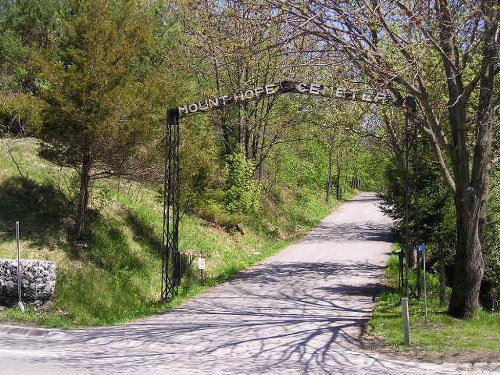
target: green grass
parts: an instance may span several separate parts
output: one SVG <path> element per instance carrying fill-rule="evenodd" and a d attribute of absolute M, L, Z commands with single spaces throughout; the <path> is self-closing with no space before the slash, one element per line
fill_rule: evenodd
<path fill-rule="evenodd" d="M 169 303 L 160 303 L 161 279 L 161 255 L 162 203 L 158 193 L 139 184 L 121 180 L 97 181 L 92 188 L 89 216 L 88 234 L 84 242 L 74 243 L 68 234 L 72 227 L 78 179 L 75 171 L 58 167 L 36 156 L 37 143 L 35 139 L 0 139 L 0 258 L 15 258 L 14 222 L 20 220 L 22 244 L 22 257 L 56 261 L 58 270 L 55 295 L 52 305 L 37 310 L 30 308 L 23 314 L 16 307 L 0 313 L 0 320 L 59 327 L 95 326 L 117 324 L 164 311 L 213 286 L 228 279 L 241 270 L 275 253 L 306 231 L 332 210 L 333 206 L 325 206 L 320 192 L 300 191 L 301 199 L 288 199 L 278 207 L 273 207 L 273 214 L 263 211 L 256 215 L 238 218 L 245 229 L 243 234 L 186 214 L 180 222 L 180 252 L 202 252 L 207 254 L 207 268 L 205 280 L 201 281 L 196 270 L 185 278 L 176 298 Z M 18 170 L 7 150 L 12 154 L 19 166 Z"/>
<path fill-rule="evenodd" d="M 411 343 L 410 348 L 403 343 L 403 333 L 400 297 L 396 290 L 397 286 L 398 259 L 396 255 L 391 255 L 386 274 L 387 281 L 392 290 L 385 292 L 378 298 L 376 307 L 372 318 L 368 324 L 367 332 L 383 340 L 386 345 L 402 350 L 408 350 L 432 353 L 438 352 L 443 353 L 470 352 L 484 353 L 493 352 L 500 353 L 500 313 L 479 310 L 472 320 L 458 320 L 446 314 L 447 308 L 439 306 L 438 281 L 436 275 L 428 275 L 428 320 L 426 324 L 424 317 L 424 299 L 410 298 L 409 302 Z"/>

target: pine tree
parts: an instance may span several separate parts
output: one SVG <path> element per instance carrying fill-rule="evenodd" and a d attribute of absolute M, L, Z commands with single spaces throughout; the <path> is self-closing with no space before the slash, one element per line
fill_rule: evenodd
<path fill-rule="evenodd" d="M 136 166 L 137 155 L 145 146 L 154 131 L 150 114 L 152 87 L 157 87 L 158 82 L 153 82 L 152 74 L 161 66 L 162 57 L 155 28 L 157 24 L 153 7 L 132 1 L 98 0 L 70 1 L 65 7 L 65 20 L 62 37 L 57 47 L 42 60 L 41 66 L 48 88 L 41 94 L 48 105 L 44 113 L 44 121 L 39 133 L 42 142 L 41 155 L 61 165 L 77 168 L 80 178 L 77 214 L 75 224 L 75 237 L 80 240 L 84 233 L 91 182 L 98 178 L 127 175 L 144 172 Z"/>

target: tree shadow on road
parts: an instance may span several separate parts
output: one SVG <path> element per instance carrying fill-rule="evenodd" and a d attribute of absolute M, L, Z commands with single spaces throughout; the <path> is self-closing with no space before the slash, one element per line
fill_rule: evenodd
<path fill-rule="evenodd" d="M 87 330 L 68 335 L 65 345 L 82 344 L 89 347 L 100 347 L 108 356 L 126 347 L 157 354 L 147 359 L 147 366 L 159 366 L 166 361 L 196 368 L 208 368 L 216 372 L 222 361 L 227 363 L 226 371 L 237 365 L 239 371 L 246 373 L 273 372 L 288 369 L 296 373 L 330 373 L 341 366 L 356 372 L 351 363 L 352 356 L 360 356 L 372 364 L 378 360 L 366 353 L 359 354 L 358 341 L 362 327 L 369 320 L 373 306 L 373 295 L 381 290 L 378 281 L 385 267 L 362 262 L 346 264 L 297 262 L 299 263 L 276 263 L 260 265 L 237 275 L 221 293 L 216 288 L 168 313 L 126 325 L 95 330 Z M 115 371 L 132 366 L 139 366 L 143 358 L 138 353 L 105 364 L 108 372 L 112 365 Z M 101 354 L 96 354 L 92 361 L 78 356 L 72 359 L 74 366 L 88 366 L 95 370 L 99 363 Z M 352 284 L 347 283 L 348 278 L 358 281 Z"/>
<path fill-rule="evenodd" d="M 318 243 L 334 241 L 350 242 L 359 241 L 394 242 L 394 234 L 391 229 L 387 224 L 379 224 L 369 223 L 361 225 L 354 223 L 347 223 L 334 225 L 328 224 L 321 224 L 316 227 L 306 236 L 298 242 L 301 243 Z"/>

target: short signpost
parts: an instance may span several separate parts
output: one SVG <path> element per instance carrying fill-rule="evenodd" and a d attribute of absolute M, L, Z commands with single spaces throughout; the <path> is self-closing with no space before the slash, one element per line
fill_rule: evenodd
<path fill-rule="evenodd" d="M 200 276 L 203 281 L 204 278 L 204 270 L 206 269 L 205 254 L 199 254 L 198 261 L 198 268 L 200 272 Z"/>

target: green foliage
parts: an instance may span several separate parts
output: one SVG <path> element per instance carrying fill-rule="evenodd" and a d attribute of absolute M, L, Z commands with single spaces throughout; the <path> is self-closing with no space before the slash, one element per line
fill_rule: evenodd
<path fill-rule="evenodd" d="M 223 202 L 225 193 L 223 189 L 225 176 L 221 171 L 221 159 L 216 135 L 205 117 L 200 116 L 185 119 L 181 129 L 181 147 L 180 151 L 181 165 L 180 173 L 181 195 L 181 205 L 186 212 L 194 213 L 210 221 L 220 222 L 222 218 L 218 213 L 224 214 Z"/>
<path fill-rule="evenodd" d="M 390 157 L 388 151 L 375 143 L 361 149 L 360 154 L 353 167 L 355 168 L 354 175 L 359 177 L 362 191 L 377 191 L 379 192 L 383 190 L 384 173 L 387 166 L 393 162 Z"/>
<path fill-rule="evenodd" d="M 59 0 L 19 0 L 4 8 L 0 7 L 6 12 L 2 20 L 3 28 L 14 31 L 17 38 L 21 41 L 23 46 L 38 49 L 47 48 L 56 41 L 58 34 L 61 18 L 60 18 L 63 1 Z"/>
<path fill-rule="evenodd" d="M 43 119 L 36 131 L 42 143 L 40 155 L 61 166 L 71 167 L 79 171 L 80 181 L 78 212 L 75 222 L 76 237 L 82 238 L 85 227 L 85 218 L 92 180 L 120 176 L 144 180 L 156 180 L 161 167 L 164 109 L 169 98 L 174 95 L 174 81 L 165 72 L 168 66 L 167 48 L 174 45 L 175 40 L 167 37 L 168 31 L 160 32 L 160 21 L 157 16 L 156 7 L 134 2 L 95 0 L 76 1 L 66 0 L 57 8 L 61 19 L 56 40 L 45 48 L 33 65 L 37 72 L 39 96 L 44 100 Z"/>
<path fill-rule="evenodd" d="M 42 119 L 41 112 L 44 104 L 36 97 L 30 94 L 24 93 L 16 93 L 4 91 L 5 92 L 0 91 L 0 136 L 11 135 L 15 135 L 28 136 L 33 134 L 33 130 L 40 126 Z"/>
<path fill-rule="evenodd" d="M 153 22 L 152 17 L 144 9 L 134 6 L 130 3 L 91 0 L 68 4 L 64 32 L 55 54 L 50 55 L 40 63 L 45 79 L 50 82 L 49 89 L 41 94 L 49 106 L 44 110 L 45 120 L 38 134 L 44 142 L 43 147 L 43 154 L 62 165 L 77 167 L 82 163 L 84 150 L 91 149 L 93 166 L 99 169 L 110 169 L 123 173 L 135 150 L 144 140 L 145 125 L 153 125 L 139 120 L 145 119 L 144 107 L 149 108 L 144 102 L 143 90 L 147 90 L 145 77 L 137 71 L 136 66 L 140 63 L 142 56 L 154 42 L 149 25 Z"/>
<path fill-rule="evenodd" d="M 247 159 L 243 153 L 235 153 L 227 157 L 227 162 L 226 169 L 227 173 L 226 186 L 226 194 L 225 199 L 226 207 L 229 212 L 238 212 L 245 213 L 254 212 L 258 210 L 260 206 L 261 188 L 259 182 L 254 179 L 254 173 L 255 165 L 253 161 Z"/>
<path fill-rule="evenodd" d="M 408 232 L 411 244 L 425 242 L 428 252 L 431 272 L 438 272 L 437 264 L 440 250 L 444 253 L 446 269 L 453 269 L 456 237 L 456 216 L 454 203 L 452 195 L 443 182 L 437 166 L 432 162 L 431 155 L 423 153 L 428 146 L 422 138 L 423 143 L 420 148 L 420 156 L 418 166 L 414 161 L 410 161 L 410 192 L 418 191 L 418 203 L 415 196 L 412 192 L 410 199 Z M 485 272 L 481 286 L 480 301 L 485 309 L 497 310 L 500 302 L 500 270 L 500 249 L 499 245 L 500 219 L 497 213 L 500 200 L 498 192 L 499 176 L 498 170 L 493 172 L 492 181 L 492 189 L 490 195 L 488 217 L 485 227 L 484 242 L 482 251 L 485 264 Z M 401 178 L 401 172 L 395 162 L 388 165 L 385 173 L 386 189 L 384 196 L 384 209 L 398 224 L 398 230 L 401 240 L 404 232 L 404 183 Z M 447 272 L 447 285 L 451 285 L 452 272 Z M 417 222 L 419 226 L 419 238 L 417 238 Z M 414 181 L 418 173 L 418 182 Z"/>
<path fill-rule="evenodd" d="M 0 89 L 4 90 L 13 88 L 13 89 L 21 87 L 24 79 L 27 75 L 27 71 L 24 65 L 25 64 L 30 51 L 27 47 L 25 47 L 19 37 L 15 34 L 13 30 L 5 30 L 1 32 L 0 45 L 0 68 L 2 73 L 0 76 Z"/>
<path fill-rule="evenodd" d="M 35 157 L 33 140 L 5 141 L 14 158 L 4 154 L 0 160 L 0 230 L 8 234 L 15 216 L 21 220 L 29 256 L 54 259 L 62 266 L 54 309 L 29 313 L 27 318 L 60 325 L 111 324 L 167 308 L 157 304 L 161 270 L 161 213 L 165 108 L 201 97 L 228 93 L 282 79 L 275 68 L 290 63 L 287 49 L 275 43 L 284 31 L 277 24 L 267 28 L 257 27 L 253 20 L 242 16 L 237 6 L 212 9 L 199 4 L 105 0 L 25 0 L 0 2 L 0 133 L 10 135 L 35 134 L 43 142 L 38 150 L 45 160 Z M 301 234 L 331 211 L 337 200 L 327 205 L 324 198 L 331 152 L 335 150 L 334 165 L 340 193 L 350 194 L 353 179 L 361 179 L 363 187 L 376 188 L 381 163 L 374 143 L 350 133 L 346 128 L 363 129 L 362 107 L 332 107 L 317 99 L 284 95 L 182 120 L 181 137 L 180 199 L 183 212 L 180 240 L 181 251 L 207 252 L 210 270 L 204 286 L 195 274 L 181 290 L 181 299 L 231 277 L 237 271 L 278 249 L 282 242 Z M 88 206 L 87 234 L 77 241 L 70 234 L 77 198 L 86 187 L 92 187 L 91 197 L 80 200 Z M 9 234 L 0 238 L 0 251 L 8 254 Z M 84 162 L 89 168 L 87 182 L 81 179 Z M 300 76 L 311 76 L 312 71 L 300 68 Z M 301 56 L 292 58 L 300 66 L 305 65 Z M 284 50 L 269 54 L 270 45 Z M 213 41 L 222 41 L 216 50 Z M 328 78 L 336 74 L 322 72 Z"/>
<path fill-rule="evenodd" d="M 54 46 L 60 34 L 61 22 L 61 1 L 57 0 L 21 0 L 0 6 L 0 89 L 8 92 L 19 93 L 38 94 L 45 84 L 40 76 L 39 71 L 32 63 L 39 56 Z"/>
<path fill-rule="evenodd" d="M 32 134 L 34 129 L 40 125 L 41 119 L 42 102 L 32 95 L 38 91 L 41 85 L 37 73 L 33 71 L 30 62 L 39 52 L 41 48 L 50 45 L 48 36 L 52 31 L 55 20 L 57 16 L 57 12 L 54 8 L 55 1 L 26 1 L 22 0 L 17 2 L 1 1 L 0 6 L 0 135 L 10 134 L 17 135 L 27 135 Z"/>
<path fill-rule="evenodd" d="M 410 241 L 416 241 L 429 243 L 433 241 L 452 250 L 454 242 L 454 227 L 453 202 L 451 194 L 442 182 L 438 168 L 432 161 L 430 155 L 424 154 L 419 159 L 418 165 L 410 164 L 410 184 L 409 189 L 410 193 L 409 212 L 409 224 L 408 228 Z M 385 211 L 399 223 L 398 229 L 401 234 L 404 230 L 403 224 L 404 210 L 404 181 L 402 177 L 402 173 L 395 160 L 387 165 L 385 173 L 386 189 L 384 196 Z M 418 226 L 419 237 L 417 240 L 417 222 Z M 426 147 L 421 145 L 421 151 Z"/>
<path fill-rule="evenodd" d="M 139 184 L 124 180 L 96 181 L 90 212 L 91 218 L 86 242 L 74 242 L 66 235 L 70 228 L 71 198 L 74 193 L 74 179 L 78 177 L 71 169 L 61 168 L 36 156 L 36 139 L 5 140 L 27 181 L 18 177 L 18 170 L 4 148 L 0 149 L 0 257 L 12 258 L 16 252 L 11 225 L 17 219 L 21 220 L 22 256 L 26 258 L 38 258 L 56 261 L 58 269 L 55 300 L 52 307 L 20 313 L 16 308 L 0 314 L 0 320 L 34 321 L 44 325 L 61 327 L 116 324 L 165 310 L 210 287 L 229 279 L 240 270 L 276 252 L 329 213 L 331 208 L 324 205 L 321 191 L 294 189 L 300 200 L 292 198 L 290 187 L 282 191 L 283 200 L 279 204 L 269 199 L 266 213 L 228 214 L 220 204 L 214 204 L 213 213 L 217 219 L 210 223 L 188 215 L 183 216 L 180 228 L 180 250 L 207 253 L 207 271 L 203 281 L 195 269 L 180 289 L 179 296 L 170 304 L 159 303 L 161 284 L 161 241 L 162 225 L 161 198 L 158 193 Z M 230 222 L 239 223 L 236 219 L 244 221 L 244 235 L 236 230 L 211 224 Z M 250 163 L 240 156 L 237 160 L 249 170 Z"/>

